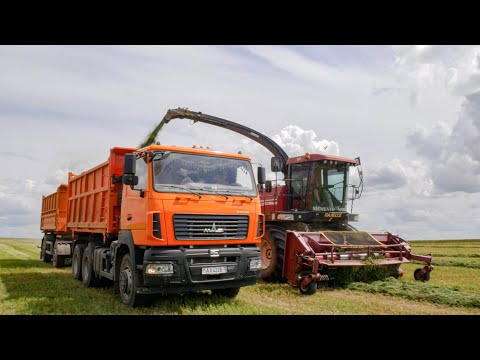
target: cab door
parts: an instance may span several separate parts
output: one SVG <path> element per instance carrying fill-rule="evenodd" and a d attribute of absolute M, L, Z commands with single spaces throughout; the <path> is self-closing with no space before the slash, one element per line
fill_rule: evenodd
<path fill-rule="evenodd" d="M 305 163 L 303 164 L 295 164 L 291 165 L 290 170 L 290 176 L 287 182 L 289 183 L 290 203 L 289 209 L 295 209 L 299 211 L 306 210 L 307 204 L 307 197 L 309 185 L 310 163 Z"/>
<path fill-rule="evenodd" d="M 146 162 L 146 157 L 141 157 L 136 160 L 136 176 L 138 176 L 138 184 L 133 186 L 123 185 L 123 196 L 121 208 L 121 226 L 122 230 L 131 230 L 135 243 L 144 240 L 146 236 L 147 210 L 147 186 L 148 166 Z"/>

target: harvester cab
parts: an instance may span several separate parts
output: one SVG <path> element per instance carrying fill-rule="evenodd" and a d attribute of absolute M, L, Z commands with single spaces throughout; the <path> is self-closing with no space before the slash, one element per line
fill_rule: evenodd
<path fill-rule="evenodd" d="M 266 181 L 265 187 L 261 192 L 262 211 L 265 217 L 265 231 L 260 248 L 262 267 L 261 277 L 265 280 L 282 281 L 286 279 L 292 286 L 297 286 L 302 294 L 313 294 L 316 290 L 319 282 L 328 281 L 342 272 L 338 269 L 370 267 L 384 269 L 386 275 L 402 276 L 401 264 L 414 260 L 426 263 L 425 267 L 416 269 L 414 273 L 415 280 L 428 281 L 433 268 L 431 255 L 425 256 L 412 254 L 410 244 L 405 240 L 388 232 L 375 234 L 359 231 L 348 222 L 358 220 L 358 215 L 347 211 L 347 203 L 350 199 L 353 209 L 353 201 L 361 196 L 363 189 L 363 176 L 360 159 L 322 154 L 308 154 L 290 158 L 280 146 L 267 136 L 243 125 L 224 119 L 182 108 L 169 110 L 157 128 L 161 129 L 164 125 L 173 119 L 184 118 L 228 129 L 247 137 L 262 145 L 272 153 L 271 170 L 275 175 L 275 180 Z M 356 185 L 349 185 L 349 175 L 352 168 L 357 168 L 360 182 Z M 278 172 L 283 173 L 283 179 L 278 180 Z M 351 190 L 351 198 L 347 197 Z"/>
<path fill-rule="evenodd" d="M 262 198 L 263 212 L 272 220 L 312 221 L 341 223 L 346 224 L 350 221 L 358 221 L 358 214 L 352 214 L 347 212 L 347 201 L 361 197 L 361 179 L 359 185 L 349 185 L 350 168 L 360 165 L 359 158 L 353 159 L 330 155 L 308 154 L 288 159 L 285 169 L 284 178 L 279 180 L 277 175 L 279 167 L 276 158 L 272 158 L 272 170 L 275 174 L 275 180 L 268 181 Z M 349 188 L 353 189 L 351 198 L 348 197 Z"/>

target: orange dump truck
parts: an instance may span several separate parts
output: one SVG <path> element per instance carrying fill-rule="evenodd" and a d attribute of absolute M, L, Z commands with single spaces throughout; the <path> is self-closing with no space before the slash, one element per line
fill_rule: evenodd
<path fill-rule="evenodd" d="M 264 223 L 250 157 L 205 149 L 152 145 L 141 149 L 114 147 L 107 161 L 79 175 L 69 173 L 68 184 L 61 184 L 55 193 L 44 197 L 42 201 L 41 230 L 43 235 L 40 258 L 58 267 L 64 266 L 66 259 L 71 259 L 73 277 L 89 287 L 111 282 L 123 303 L 129 306 L 145 305 L 150 299 L 149 294 L 207 290 L 229 297 L 235 297 L 240 287 L 255 284 L 261 269 L 259 244 L 264 232 Z M 258 171 L 258 183 L 265 182 L 265 169 L 260 167 Z"/>

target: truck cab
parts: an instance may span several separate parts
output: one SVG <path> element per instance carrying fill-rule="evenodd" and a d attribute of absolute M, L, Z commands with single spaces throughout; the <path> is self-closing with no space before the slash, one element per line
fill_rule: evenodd
<path fill-rule="evenodd" d="M 261 268 L 259 247 L 264 231 L 264 216 L 261 211 L 258 191 L 250 159 L 244 155 L 227 153 L 200 148 L 186 148 L 170 146 L 152 145 L 125 156 L 125 165 L 119 192 L 119 203 L 120 211 L 118 240 L 113 243 L 114 253 L 130 252 L 130 263 L 121 262 L 115 274 L 120 280 L 120 293 L 127 306 L 144 294 L 178 292 L 210 289 L 214 292 L 229 296 L 236 295 L 239 287 L 254 284 L 259 277 Z"/>

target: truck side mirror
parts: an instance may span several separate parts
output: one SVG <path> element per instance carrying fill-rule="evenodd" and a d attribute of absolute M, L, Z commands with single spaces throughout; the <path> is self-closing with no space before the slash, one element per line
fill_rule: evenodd
<path fill-rule="evenodd" d="M 263 167 L 258 167 L 257 179 L 259 184 L 265 184 L 266 175 L 265 174 L 265 168 Z"/>
<path fill-rule="evenodd" d="M 123 175 L 122 180 L 123 184 L 133 186 L 138 184 L 138 176 L 135 176 L 136 168 L 136 158 L 134 154 L 126 154 L 124 160 L 124 164 Z"/>
<path fill-rule="evenodd" d="M 272 182 L 271 180 L 267 180 L 265 183 L 265 191 L 268 193 L 272 192 Z"/>
<path fill-rule="evenodd" d="M 282 160 L 278 157 L 272 157 L 271 160 L 271 171 L 274 172 L 280 172 L 282 169 Z"/>
<path fill-rule="evenodd" d="M 124 159 L 124 163 L 123 174 L 126 175 L 135 175 L 136 171 L 136 158 L 134 154 L 126 154 Z"/>

